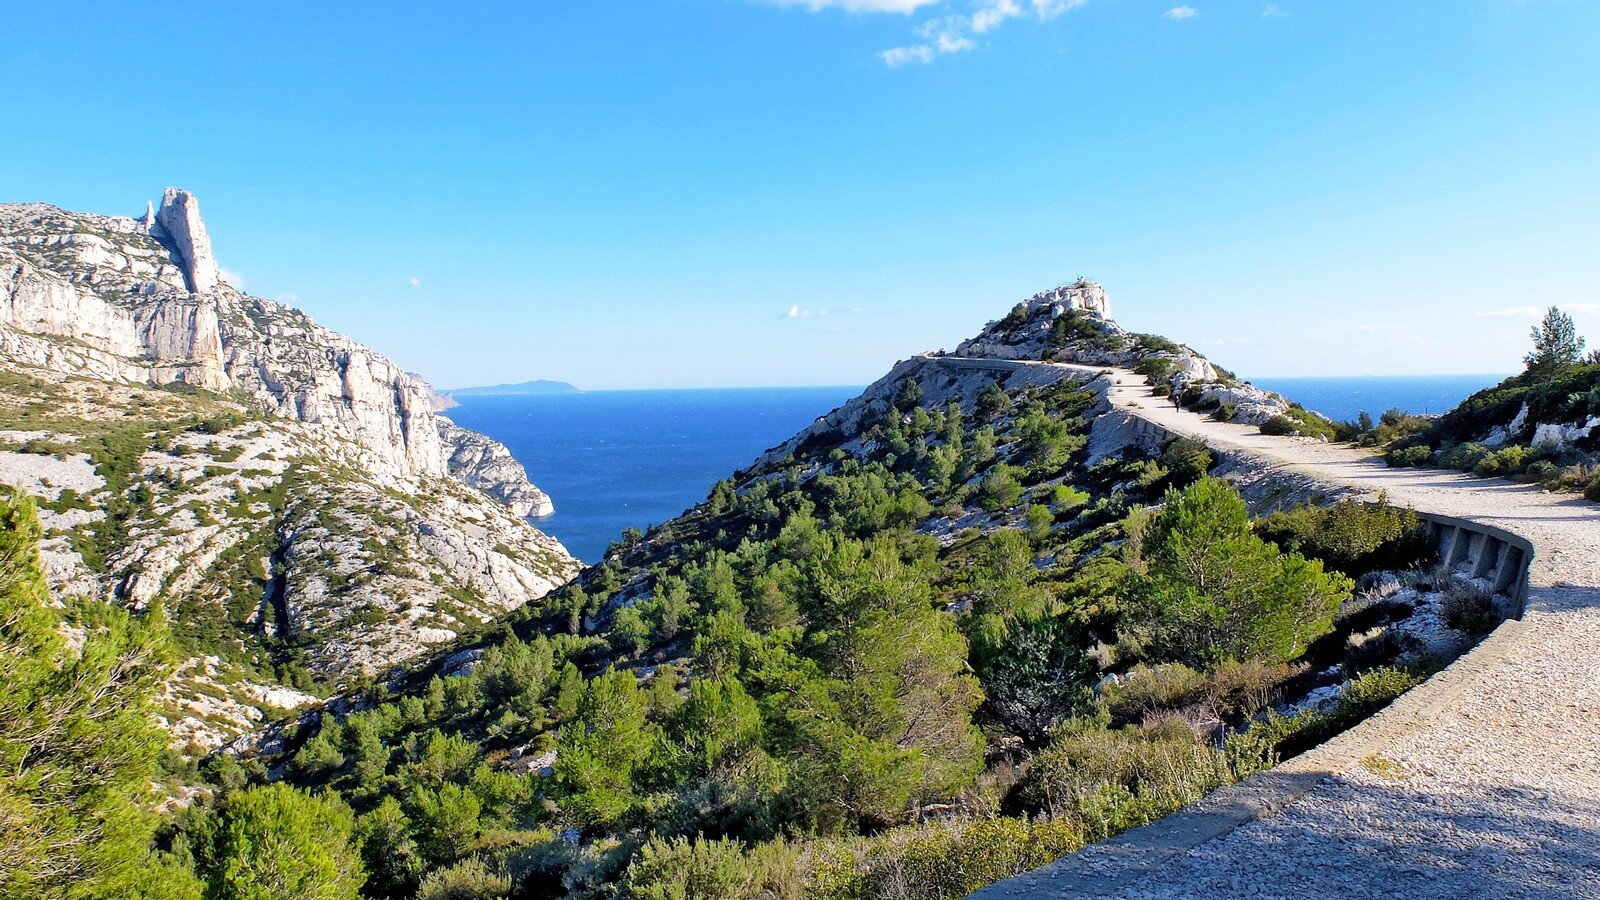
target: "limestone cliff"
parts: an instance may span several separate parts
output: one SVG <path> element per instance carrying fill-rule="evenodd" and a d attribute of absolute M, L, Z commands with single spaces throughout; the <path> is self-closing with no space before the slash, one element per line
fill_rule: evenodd
<path fill-rule="evenodd" d="M 142 608 L 158 598 L 178 621 L 193 661 L 179 675 L 201 680 L 172 687 L 174 733 L 210 746 L 246 726 L 283 687 L 328 689 L 357 674 L 382 672 L 543 595 L 572 576 L 578 565 L 563 547 L 524 520 L 551 505 L 502 445 L 434 415 L 437 396 L 427 384 L 368 347 L 313 323 L 306 313 L 244 293 L 222 279 L 197 202 L 188 192 L 172 189 L 142 219 L 75 213 L 42 204 L 0 204 L 0 482 L 43 498 L 48 572 L 56 587 Z M 206 702 L 216 683 L 254 685 L 219 705 Z"/>

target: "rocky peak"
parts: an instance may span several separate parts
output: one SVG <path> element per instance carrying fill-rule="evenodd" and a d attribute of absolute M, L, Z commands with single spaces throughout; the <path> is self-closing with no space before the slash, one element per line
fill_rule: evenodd
<path fill-rule="evenodd" d="M 368 458 L 372 471 L 402 479 L 451 475 L 519 510 L 548 511 L 548 502 L 497 443 L 434 418 L 436 395 L 426 383 L 369 348 L 312 322 L 307 315 L 267 299 L 251 297 L 223 281 L 194 195 L 168 187 L 158 208 L 149 205 L 143 218 L 104 216 L 66 211 L 45 204 L 0 204 L 0 364 L 126 383 L 161 385 L 179 382 L 213 392 L 239 396 L 267 414 L 295 419 L 352 442 Z"/>
<path fill-rule="evenodd" d="M 1108 296 L 1102 287 L 1097 283 L 1081 278 L 1072 283 L 1060 286 L 1034 295 L 1024 302 L 1031 311 L 1049 308 L 1053 316 L 1059 316 L 1070 310 L 1075 310 L 1096 313 L 1105 318 L 1111 318 L 1111 309 Z"/>
<path fill-rule="evenodd" d="M 220 279 L 219 271 L 199 208 L 198 201 L 190 192 L 169 186 L 165 191 L 160 209 L 152 216 L 147 212 L 146 223 L 154 222 L 149 233 L 168 244 L 182 267 L 190 290 L 196 293 L 204 293 L 213 290 Z"/>

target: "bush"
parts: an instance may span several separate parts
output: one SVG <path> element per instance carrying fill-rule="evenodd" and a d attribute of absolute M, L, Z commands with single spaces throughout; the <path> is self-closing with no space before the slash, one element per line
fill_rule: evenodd
<path fill-rule="evenodd" d="M 1425 526 L 1412 510 L 1395 508 L 1382 495 L 1374 505 L 1346 499 L 1326 508 L 1308 504 L 1271 514 L 1255 523 L 1255 533 L 1286 551 L 1299 553 L 1321 560 L 1346 575 L 1357 576 L 1376 570 L 1404 569 L 1419 563 L 1429 555 Z"/>
<path fill-rule="evenodd" d="M 828 900 L 956 900 L 994 882 L 1038 866 L 1083 847 L 1084 840 L 1070 822 L 1002 817 L 961 824 L 922 825 L 893 830 L 852 849 L 835 845 L 815 873 L 804 896 Z"/>
<path fill-rule="evenodd" d="M 1200 673 L 1180 663 L 1168 663 L 1154 666 L 1139 664 L 1119 679 L 1107 683 L 1102 690 L 1102 702 L 1116 723 L 1138 722 L 1147 714 L 1155 710 L 1176 708 L 1189 704 L 1200 694 L 1204 679 Z"/>
<path fill-rule="evenodd" d="M 1007 803 L 1025 812 L 1045 814 L 1074 823 L 1091 842 L 1149 822 L 1196 801 L 1218 787 L 1235 781 L 1254 767 L 1239 768 L 1219 750 L 1196 741 L 1188 728 L 1147 731 L 1133 726 L 1112 731 L 1091 723 L 1065 730 L 1050 746 L 1033 757 Z"/>
<path fill-rule="evenodd" d="M 1331 630 L 1334 613 L 1354 586 L 1343 574 L 1324 571 L 1322 563 L 1294 553 L 1284 554 L 1252 532 L 1242 497 L 1224 481 L 1207 477 L 1181 491 L 1169 490 L 1163 507 L 1146 526 L 1131 530 L 1125 552 L 1134 574 L 1126 580 L 1123 591 L 1128 611 L 1124 625 L 1154 651 L 1150 659 L 1199 664 L 1231 657 L 1285 661 L 1299 656 L 1310 642 Z"/>
<path fill-rule="evenodd" d="M 1160 459 L 1161 465 L 1168 470 L 1170 480 L 1174 486 L 1183 487 L 1205 476 L 1211 467 L 1213 460 L 1212 455 L 1204 443 L 1187 438 L 1179 438 L 1172 441 L 1164 450 Z"/>
<path fill-rule="evenodd" d="M 197 867 L 210 883 L 206 896 L 224 900 L 266 900 L 287 896 L 326 900 L 355 900 L 366 877 L 353 843 L 353 819 L 349 808 L 335 796 L 314 797 L 282 783 L 231 793 L 216 812 L 197 829 Z"/>
<path fill-rule="evenodd" d="M 739 900 L 752 896 L 752 874 L 743 857 L 743 845 L 731 840 L 687 839 L 681 837 L 668 841 L 653 838 L 643 846 L 625 872 L 619 896 L 641 900 Z"/>
<path fill-rule="evenodd" d="M 1441 616 L 1448 627 L 1470 635 L 1483 635 L 1493 630 L 1501 620 L 1490 592 L 1471 584 L 1456 584 L 1449 589 L 1441 606 Z"/>
<path fill-rule="evenodd" d="M 1433 451 L 1428 445 L 1415 445 L 1406 447 L 1390 449 L 1385 455 L 1386 462 L 1392 467 L 1427 467 L 1432 461 Z"/>
<path fill-rule="evenodd" d="M 1519 445 L 1511 445 L 1497 452 L 1486 455 L 1474 466 L 1474 473 L 1482 477 L 1492 477 L 1517 474 L 1523 471 L 1534 456 L 1531 448 Z"/>
<path fill-rule="evenodd" d="M 1227 743 L 1230 757 L 1262 760 L 1265 765 L 1278 759 L 1292 757 L 1344 731 L 1380 710 L 1422 680 L 1420 675 L 1404 669 L 1385 667 L 1371 670 L 1348 681 L 1333 709 L 1329 714 L 1306 709 L 1286 717 L 1270 711 L 1265 718 L 1253 722 L 1246 731 L 1230 736 Z"/>
<path fill-rule="evenodd" d="M 1600 502 L 1600 477 L 1597 477 L 1588 484 L 1584 491 L 1584 497 L 1591 501 Z"/>
<path fill-rule="evenodd" d="M 1440 452 L 1439 462 L 1443 467 L 1458 469 L 1464 471 L 1474 471 L 1478 464 L 1493 453 L 1488 448 L 1477 442 L 1466 442 L 1449 447 Z"/>
<path fill-rule="evenodd" d="M 1263 422 L 1259 427 L 1260 432 L 1267 435 L 1282 436 L 1296 435 L 1299 433 L 1297 425 L 1293 419 L 1283 415 L 1276 415 Z"/>
<path fill-rule="evenodd" d="M 497 900 L 510 896 L 513 885 L 509 877 L 486 864 L 483 860 L 475 857 L 429 873 L 422 881 L 417 893 L 417 900 Z"/>

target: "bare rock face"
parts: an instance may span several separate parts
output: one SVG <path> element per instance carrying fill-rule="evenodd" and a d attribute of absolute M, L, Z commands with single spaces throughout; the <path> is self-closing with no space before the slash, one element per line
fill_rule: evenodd
<path fill-rule="evenodd" d="M 1094 313 L 1106 318 L 1111 318 L 1111 309 L 1109 299 L 1103 288 L 1097 283 L 1081 279 L 1076 282 L 1036 294 L 1024 302 L 1031 309 L 1049 308 L 1053 314 L 1058 316 L 1069 310 L 1076 310 Z"/>
<path fill-rule="evenodd" d="M 220 281 L 219 271 L 201 215 L 197 199 L 187 191 L 169 186 L 165 191 L 160 209 L 153 217 L 157 235 L 170 241 L 183 269 L 191 291 L 197 293 L 212 291 Z"/>
<path fill-rule="evenodd" d="M 315 681 L 324 689 L 358 675 L 379 675 L 535 599 L 570 579 L 580 566 L 560 544 L 524 518 L 550 512 L 550 502 L 503 446 L 434 414 L 439 396 L 422 380 L 371 349 L 314 323 L 304 312 L 246 294 L 222 281 L 193 195 L 173 189 L 141 219 L 69 212 L 43 204 L 0 204 L 0 371 L 0 482 L 43 498 L 48 575 L 54 589 L 143 608 L 157 599 L 195 635 L 205 658 L 172 684 L 174 735 L 209 748 L 280 703 Z M 212 711 L 201 695 L 217 693 L 216 683 L 245 686 Z"/>
<path fill-rule="evenodd" d="M 502 444 L 460 427 L 444 416 L 435 416 L 442 440 L 452 450 L 448 463 L 451 474 L 467 485 L 476 487 L 505 504 L 521 516 L 542 518 L 554 514 L 554 506 L 548 495 L 531 484 L 523 467 Z"/>
<path fill-rule="evenodd" d="M 458 447 L 443 437 L 434 415 L 440 396 L 421 379 L 355 341 L 314 324 L 305 313 L 243 293 L 221 280 L 195 197 L 184 190 L 169 187 L 159 208 L 140 219 L 72 213 L 42 204 L 0 204 L 0 363 L 17 362 L 100 378 L 158 385 L 180 383 L 219 393 L 240 392 L 269 413 L 311 424 L 360 445 L 372 466 L 389 469 L 397 477 L 448 475 Z M 544 495 L 526 481 L 518 466 L 461 466 L 453 471 L 473 473 L 470 483 L 513 505 L 537 510 Z M 467 453 L 509 459 L 503 446 L 453 427 L 449 434 L 473 448 Z"/>

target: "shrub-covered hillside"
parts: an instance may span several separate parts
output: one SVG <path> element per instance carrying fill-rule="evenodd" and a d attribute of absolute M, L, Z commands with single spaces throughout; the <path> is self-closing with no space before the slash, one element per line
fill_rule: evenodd
<path fill-rule="evenodd" d="M 705 503 L 646 534 L 630 534 L 576 583 L 530 607 L 500 633 L 418 675 L 282 732 L 275 750 L 253 760 L 221 755 L 204 766 L 216 799 L 198 802 L 179 824 L 174 846 L 214 847 L 238 814 L 233 800 L 278 784 L 337 802 L 353 816 L 345 845 L 364 861 L 363 895 L 389 897 L 953 897 L 1174 809 L 1355 722 L 1409 685 L 1448 648 L 1409 636 L 1404 623 L 1453 589 L 1419 577 L 1359 593 L 1374 566 L 1406 568 L 1423 554 L 1415 517 L 1390 507 L 1301 508 L 1255 524 L 1232 486 L 1208 476 L 1212 454 L 1189 442 L 1089 459 L 1086 438 L 1099 395 L 1061 373 L 1046 381 L 1006 368 L 951 368 L 937 359 L 912 367 L 844 427 L 823 428 L 712 489 Z M 204 853 L 194 857 L 203 878 L 217 877 Z"/>

